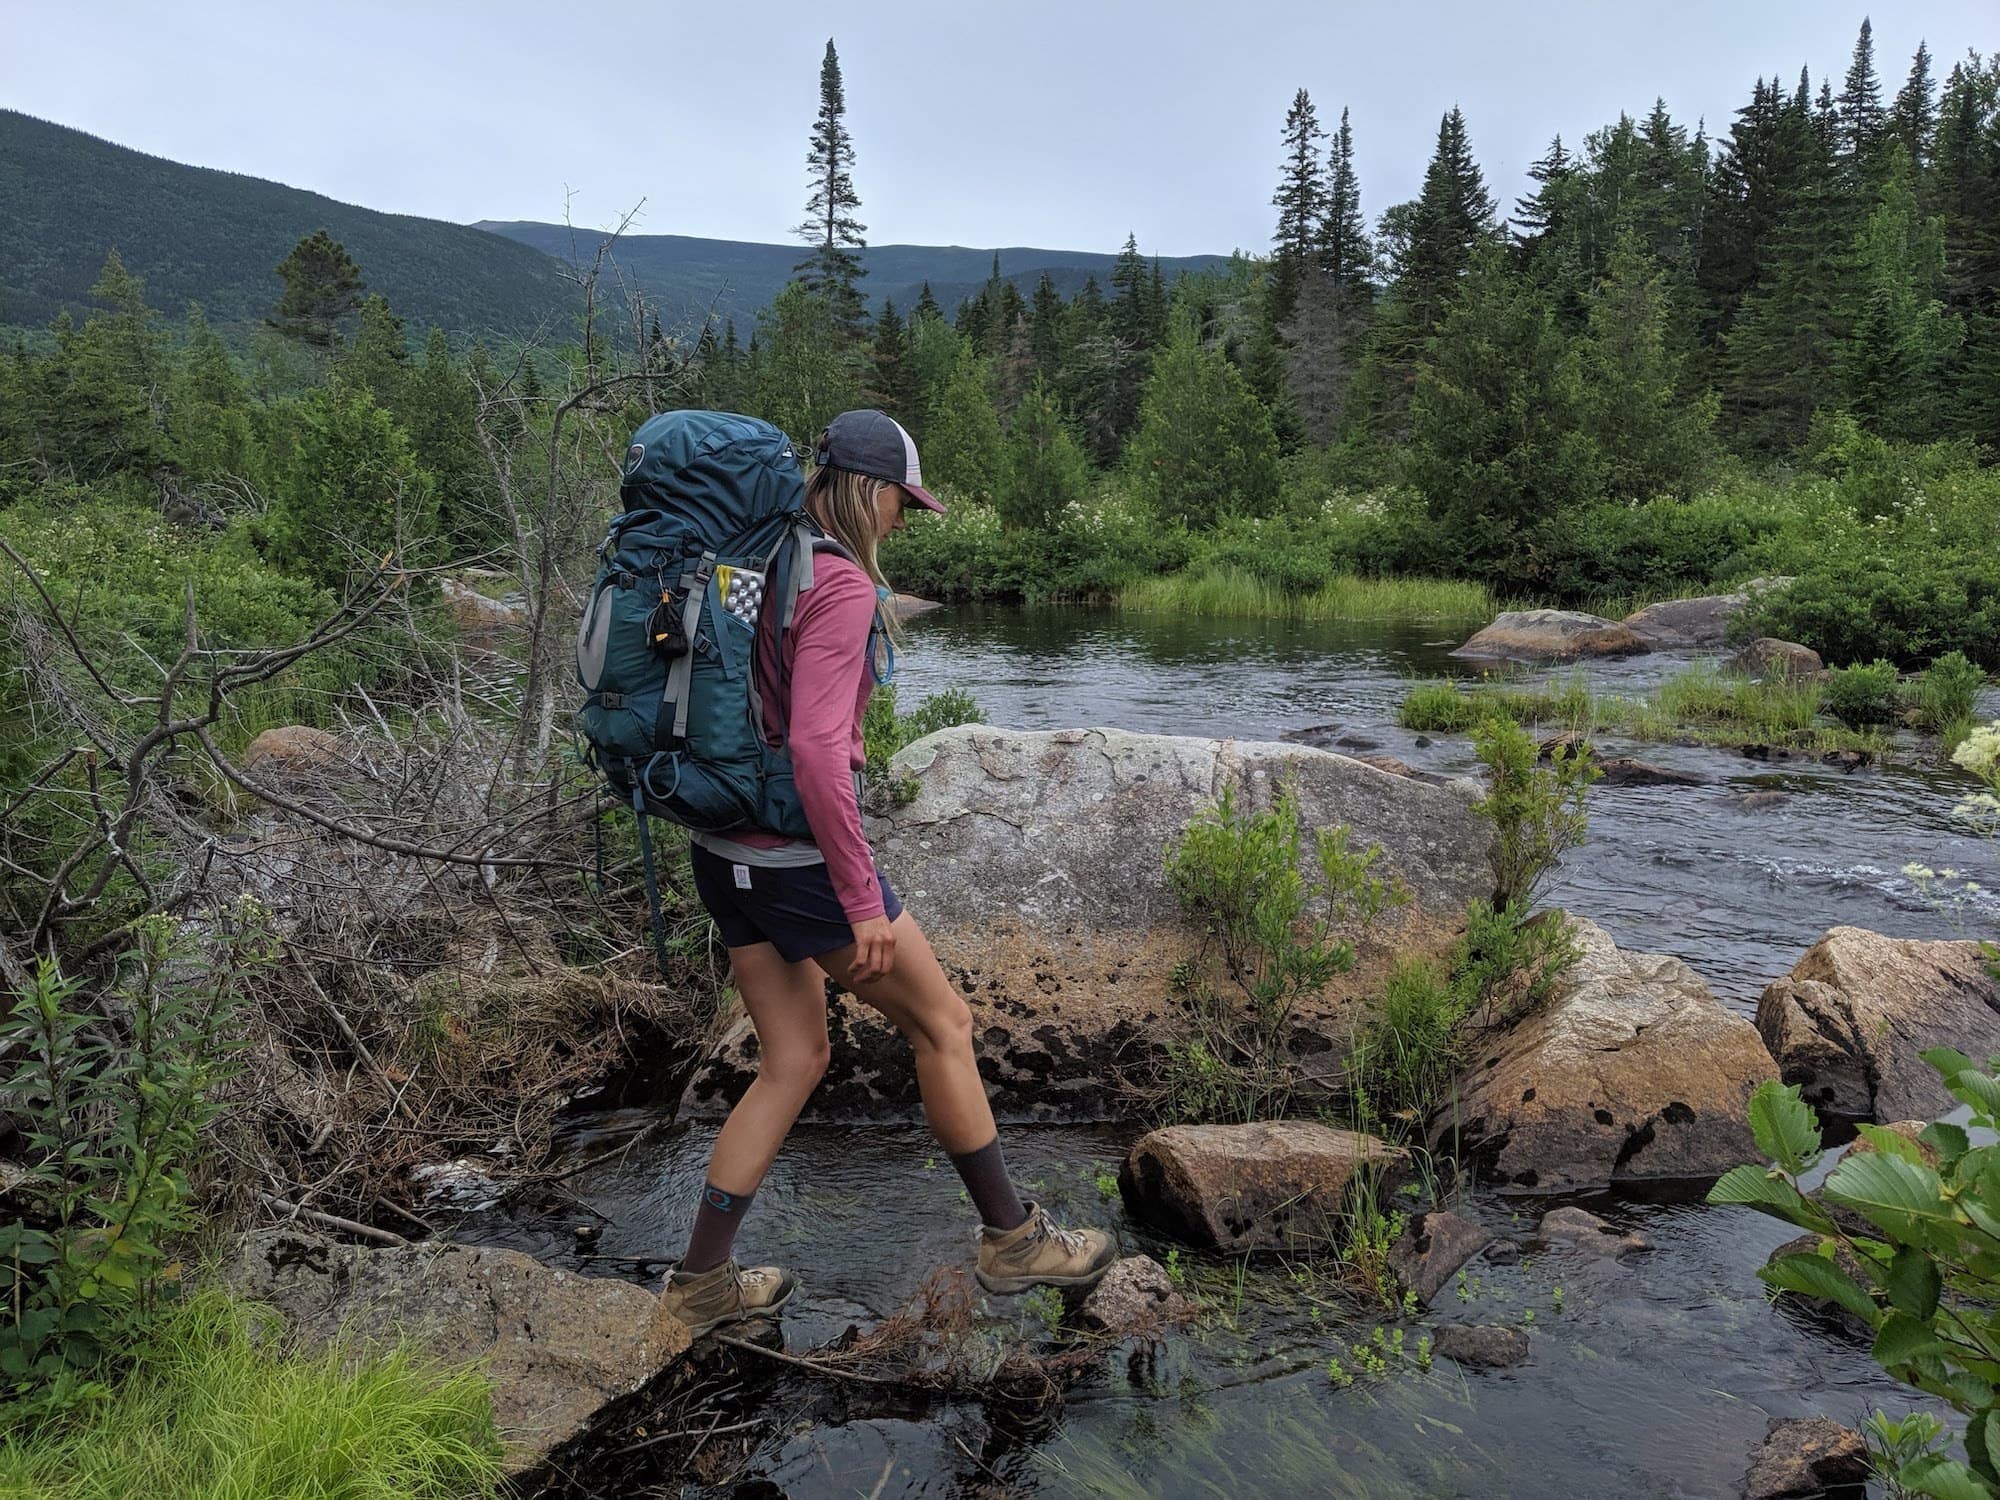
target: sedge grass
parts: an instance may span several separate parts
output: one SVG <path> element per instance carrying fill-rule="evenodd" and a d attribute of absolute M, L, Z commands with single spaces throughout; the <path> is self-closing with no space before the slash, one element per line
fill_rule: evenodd
<path fill-rule="evenodd" d="M 1683 670 L 1638 699 L 1596 693 L 1584 673 L 1527 687 L 1487 680 L 1467 685 L 1448 678 L 1414 682 L 1397 714 L 1402 727 L 1423 732 L 1463 732 L 1487 717 L 1503 717 L 1530 728 L 1560 728 L 1584 734 L 1609 732 L 1640 740 L 1710 744 L 1768 743 L 1815 751 L 1860 750 L 1881 754 L 1888 742 L 1878 730 L 1856 730 L 1821 720 L 1822 686 L 1811 679 L 1776 679 L 1762 682 L 1731 677 L 1703 664 Z"/>
<path fill-rule="evenodd" d="M 1476 621 L 1491 618 L 1496 605 L 1484 586 L 1463 581 L 1405 577 L 1393 578 L 1337 575 L 1315 590 L 1296 593 L 1240 568 L 1212 568 L 1142 579 L 1124 588 L 1117 597 L 1117 607 L 1126 611 L 1212 617 L 1275 618 L 1318 623 L 1357 622 L 1402 623 Z"/>
<path fill-rule="evenodd" d="M 123 1500 L 130 1496 L 184 1497 L 188 1500 L 270 1500 L 296 1496 L 324 1500 L 443 1500 L 497 1493 L 502 1464 L 487 1378 L 475 1369 L 435 1365 L 405 1347 L 363 1361 L 336 1347 L 309 1354 L 288 1351 L 272 1313 L 206 1291 L 166 1310 L 125 1375 L 103 1400 L 67 1419 L 0 1439 L 0 1495 L 52 1500 Z"/>

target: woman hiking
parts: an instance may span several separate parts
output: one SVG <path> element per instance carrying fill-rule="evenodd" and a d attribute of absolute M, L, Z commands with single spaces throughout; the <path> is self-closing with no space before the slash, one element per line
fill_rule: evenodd
<path fill-rule="evenodd" d="M 872 687 L 888 678 L 885 603 L 889 593 L 876 558 L 878 540 L 903 527 L 906 505 L 945 510 L 922 485 L 916 447 L 906 431 L 880 410 L 844 412 L 820 435 L 806 486 L 806 510 L 838 550 L 820 549 L 773 670 L 783 706 L 766 705 L 767 730 L 785 738 L 812 841 L 755 832 L 692 836 L 695 886 L 729 949 L 734 981 L 760 1042 L 759 1072 L 718 1133 L 686 1252 L 663 1289 L 664 1304 L 698 1336 L 722 1324 L 777 1312 L 794 1290 L 794 1276 L 778 1267 L 738 1267 L 731 1250 L 744 1214 L 829 1059 L 824 976 L 830 976 L 886 1017 L 909 1042 L 928 1125 L 961 1176 L 981 1222 L 975 1275 L 992 1294 L 1093 1285 L 1109 1266 L 1115 1247 L 1104 1231 L 1060 1229 L 1037 1204 L 1023 1202 L 1007 1170 L 975 1058 L 969 1009 L 946 976 L 924 934 L 875 864 L 863 831 L 856 787 L 864 764 L 862 721 Z"/>

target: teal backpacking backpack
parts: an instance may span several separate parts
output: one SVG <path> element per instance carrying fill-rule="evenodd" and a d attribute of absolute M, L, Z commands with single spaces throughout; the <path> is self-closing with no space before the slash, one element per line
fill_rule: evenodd
<path fill-rule="evenodd" d="M 702 833 L 757 829 L 803 838 L 811 837 L 783 745 L 765 734 L 763 697 L 776 682 L 784 637 L 818 551 L 843 549 L 817 531 L 804 509 L 803 477 L 789 440 L 777 428 L 754 418 L 704 410 L 655 414 L 635 432 L 622 470 L 621 509 L 599 550 L 600 564 L 577 634 L 577 673 L 586 698 L 576 720 L 585 759 L 636 812 L 656 949 L 665 968 L 658 891 L 647 818 L 655 814 Z"/>

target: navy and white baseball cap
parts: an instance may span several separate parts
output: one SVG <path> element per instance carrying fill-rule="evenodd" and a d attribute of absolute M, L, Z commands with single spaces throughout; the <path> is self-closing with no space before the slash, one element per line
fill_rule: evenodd
<path fill-rule="evenodd" d="M 815 463 L 820 466 L 837 468 L 901 485 L 917 503 L 942 515 L 946 507 L 922 486 L 918 452 L 913 439 L 903 427 L 879 409 L 847 411 L 834 418 L 815 443 Z"/>

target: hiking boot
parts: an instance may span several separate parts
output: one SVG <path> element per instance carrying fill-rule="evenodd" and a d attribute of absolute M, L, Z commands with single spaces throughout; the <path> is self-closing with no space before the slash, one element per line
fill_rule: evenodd
<path fill-rule="evenodd" d="M 675 1270 L 669 1275 L 660 1295 L 663 1308 L 686 1325 L 692 1338 L 698 1338 L 723 1325 L 759 1317 L 776 1315 L 795 1290 L 795 1281 L 791 1274 L 777 1267 L 739 1268 L 733 1259 L 707 1271 L 691 1273 Z"/>
<path fill-rule="evenodd" d="M 1095 1286 L 1115 1259 L 1116 1247 L 1109 1235 L 1099 1229 L 1069 1230 L 1054 1225 L 1039 1205 L 1030 1203 L 1028 1219 L 1014 1229 L 1002 1231 L 982 1227 L 975 1276 L 990 1294 L 1015 1294 L 1039 1285 L 1063 1288 Z"/>

